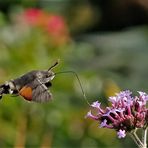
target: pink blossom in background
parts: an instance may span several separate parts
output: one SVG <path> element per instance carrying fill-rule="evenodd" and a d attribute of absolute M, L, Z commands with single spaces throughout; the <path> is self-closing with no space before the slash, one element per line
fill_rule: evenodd
<path fill-rule="evenodd" d="M 22 15 L 23 18 L 28 24 L 33 25 L 37 25 L 40 21 L 41 23 L 41 17 L 43 22 L 44 20 L 45 15 L 44 12 L 42 10 L 33 8 L 31 8 L 26 10 L 25 10 Z"/>
<path fill-rule="evenodd" d="M 67 26 L 63 17 L 59 15 L 47 12 L 43 11 L 45 10 L 34 8 L 30 8 L 25 10 L 20 14 L 18 15 L 19 21 L 21 25 L 25 25 L 23 24 L 30 25 L 28 26 L 35 28 L 33 27 L 39 28 L 45 32 L 49 37 L 53 44 L 60 45 L 69 41 L 70 37 L 69 38 L 68 26 Z"/>

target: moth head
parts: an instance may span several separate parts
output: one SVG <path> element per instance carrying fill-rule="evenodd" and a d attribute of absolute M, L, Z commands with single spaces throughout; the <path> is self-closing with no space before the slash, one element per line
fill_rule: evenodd
<path fill-rule="evenodd" d="M 50 71 L 38 71 L 36 74 L 37 78 L 42 82 L 40 83 L 47 83 L 51 81 L 54 77 L 55 76 L 54 72 Z"/>
<path fill-rule="evenodd" d="M 48 70 L 42 71 L 38 71 L 36 74 L 37 78 L 42 82 L 40 83 L 47 83 L 51 81 L 55 76 L 55 73 L 51 70 L 54 68 L 58 65 L 59 61 L 58 59 L 54 64 L 50 66 Z"/>

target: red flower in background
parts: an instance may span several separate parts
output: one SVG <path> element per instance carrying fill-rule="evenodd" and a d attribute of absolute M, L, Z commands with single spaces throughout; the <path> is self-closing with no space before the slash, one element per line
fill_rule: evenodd
<path fill-rule="evenodd" d="M 66 43 L 69 39 L 68 30 L 66 25 L 62 17 L 61 16 L 51 15 L 49 16 L 48 17 L 46 27 L 47 31 L 51 36 L 54 42 L 56 42 L 58 44 L 65 43 L 66 40 Z"/>
<path fill-rule="evenodd" d="M 20 16 L 18 17 L 22 19 L 18 19 L 22 21 L 31 27 L 38 27 L 42 29 L 43 30 L 48 33 L 49 37 L 54 44 L 59 45 L 60 45 L 69 41 L 69 36 L 68 29 L 63 17 L 58 15 L 48 13 L 40 9 L 34 8 L 29 8 L 31 9 L 27 9 L 21 14 L 21 18 Z"/>
<path fill-rule="evenodd" d="M 43 11 L 38 9 L 35 9 L 31 8 L 33 9 L 28 9 L 25 11 L 24 12 L 22 17 L 28 24 L 33 25 L 37 25 L 41 20 L 39 19 L 44 18 L 45 15 Z"/>
<path fill-rule="evenodd" d="M 58 16 L 57 16 L 51 15 L 53 16 L 49 16 L 47 20 L 47 26 L 48 32 L 54 35 L 63 34 L 64 34 L 67 29 L 66 30 L 65 24 L 62 17 Z"/>

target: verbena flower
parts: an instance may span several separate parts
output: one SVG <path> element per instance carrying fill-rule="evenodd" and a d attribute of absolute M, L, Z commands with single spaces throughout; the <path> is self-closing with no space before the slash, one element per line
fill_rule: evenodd
<path fill-rule="evenodd" d="M 147 94 L 144 92 L 138 92 L 139 95 L 137 96 L 132 96 L 132 92 L 128 90 L 124 91 L 122 91 L 116 94 L 115 96 L 109 97 L 109 101 L 111 102 L 111 106 L 105 107 L 106 108 L 101 107 L 101 103 L 97 102 L 99 101 L 93 102 L 91 106 L 93 111 L 89 111 L 86 117 L 88 117 L 94 120 L 99 121 L 101 129 L 102 128 L 116 129 L 117 133 L 118 138 L 123 138 L 125 137 L 127 133 L 131 133 L 133 131 L 138 128 L 142 128 L 147 127 L 148 119 L 148 109 L 146 108 L 146 104 L 148 100 L 148 94 Z M 94 114 L 93 112 L 94 110 Z"/>

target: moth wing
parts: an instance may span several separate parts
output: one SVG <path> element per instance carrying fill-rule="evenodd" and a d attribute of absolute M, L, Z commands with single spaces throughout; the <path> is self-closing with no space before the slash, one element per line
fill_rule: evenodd
<path fill-rule="evenodd" d="M 48 89 L 45 85 L 45 84 L 40 83 L 40 81 L 39 80 L 35 80 L 38 81 L 38 85 L 35 85 L 37 86 L 33 89 L 32 96 L 32 101 L 43 103 L 41 102 L 47 102 L 52 99 L 52 95 Z"/>
<path fill-rule="evenodd" d="M 30 83 L 25 86 L 20 90 L 19 94 L 25 98 L 26 100 L 31 101 L 42 103 L 42 102 L 46 102 L 52 99 L 52 95 L 49 91 L 47 87 L 46 88 L 45 84 L 43 84 L 37 79 L 36 79 L 31 83 Z"/>
<path fill-rule="evenodd" d="M 19 92 L 19 96 L 20 95 L 25 99 L 29 101 L 32 101 L 32 92 L 33 90 L 31 86 L 25 85 L 27 86 L 22 87 Z"/>

